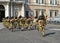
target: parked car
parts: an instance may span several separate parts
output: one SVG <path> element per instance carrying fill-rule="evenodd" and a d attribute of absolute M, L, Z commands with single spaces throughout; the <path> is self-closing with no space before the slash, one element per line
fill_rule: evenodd
<path fill-rule="evenodd" d="M 55 18 L 51 18 L 47 19 L 47 22 L 50 23 L 60 23 L 60 17 L 53 17 Z"/>
<path fill-rule="evenodd" d="M 60 17 L 55 17 L 53 20 L 57 22 L 60 22 Z"/>

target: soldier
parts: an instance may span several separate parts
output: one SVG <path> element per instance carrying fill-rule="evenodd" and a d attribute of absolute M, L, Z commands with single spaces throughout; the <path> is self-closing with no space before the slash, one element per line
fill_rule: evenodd
<path fill-rule="evenodd" d="M 14 17 L 11 17 L 10 20 L 10 24 L 9 28 L 13 33 L 14 25 L 14 21 L 15 23 Z"/>
<path fill-rule="evenodd" d="M 9 17 L 6 17 L 5 20 L 5 27 L 8 28 L 9 27 L 8 23 L 9 25 Z"/>
<path fill-rule="evenodd" d="M 32 19 L 29 17 L 30 18 L 26 19 L 25 26 L 29 31 L 30 29 L 31 24 L 32 26 Z"/>
<path fill-rule="evenodd" d="M 16 16 L 14 19 L 14 27 L 17 28 L 18 26 L 18 22 L 16 21 L 18 21 Z"/>
<path fill-rule="evenodd" d="M 5 19 L 4 17 L 2 21 L 4 26 L 5 26 L 6 21 L 6 17 Z"/>
<path fill-rule="evenodd" d="M 8 16 L 6 20 L 7 21 L 6 25 L 7 23 L 7 28 L 9 28 L 10 20 Z"/>
<path fill-rule="evenodd" d="M 17 19 L 18 24 L 18 28 L 21 29 L 21 25 L 22 23 L 21 22 L 22 18 L 21 14 Z"/>
<path fill-rule="evenodd" d="M 45 15 L 41 15 L 41 17 L 40 15 L 37 21 L 38 26 L 38 30 L 41 31 L 43 37 L 45 34 L 45 32 L 46 20 L 44 16 Z"/>
<path fill-rule="evenodd" d="M 20 25 L 22 32 L 24 30 L 25 24 L 25 20 L 27 20 L 23 17 L 21 17 L 20 20 Z"/>
<path fill-rule="evenodd" d="M 17 19 L 19 20 L 17 20 L 18 22 L 18 26 L 20 30 L 22 23 L 21 22 L 22 18 L 21 14 Z"/>
<path fill-rule="evenodd" d="M 17 17 L 17 22 L 16 20 L 17 24 L 17 27 L 15 27 L 20 29 L 19 25 L 20 27 L 20 19 L 21 18 Z"/>
<path fill-rule="evenodd" d="M 7 17 L 3 18 L 2 22 L 3 20 L 3 24 L 6 28 L 6 18 Z"/>

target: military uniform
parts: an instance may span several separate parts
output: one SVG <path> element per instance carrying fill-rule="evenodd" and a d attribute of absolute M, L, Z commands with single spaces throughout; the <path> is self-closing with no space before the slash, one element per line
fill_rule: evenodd
<path fill-rule="evenodd" d="M 4 17 L 2 21 L 4 26 L 5 26 L 5 19 Z"/>
<path fill-rule="evenodd" d="M 17 18 L 16 23 L 17 21 L 17 27 L 15 27 L 20 29 L 20 18 Z"/>
<path fill-rule="evenodd" d="M 11 18 L 10 20 L 10 24 L 9 28 L 13 33 L 14 25 L 14 18 Z"/>
<path fill-rule="evenodd" d="M 8 18 L 6 18 L 5 21 L 5 27 L 8 28 Z"/>
<path fill-rule="evenodd" d="M 45 33 L 45 25 L 43 20 L 39 20 L 38 23 L 38 27 L 40 32 L 41 30 L 43 36 Z"/>
<path fill-rule="evenodd" d="M 25 18 L 21 18 L 20 20 L 20 24 L 21 30 L 24 30 L 25 26 Z"/>
<path fill-rule="evenodd" d="M 17 18 L 14 18 L 14 27 L 17 28 L 18 26 Z"/>
<path fill-rule="evenodd" d="M 7 28 L 9 28 L 10 23 L 10 19 L 8 17 L 6 20 Z"/>
<path fill-rule="evenodd" d="M 30 26 L 32 25 L 32 20 L 33 19 L 30 18 L 26 19 L 26 21 L 25 25 L 28 30 L 30 30 Z"/>
<path fill-rule="evenodd" d="M 37 22 L 37 26 L 39 31 L 41 31 L 43 37 L 45 35 L 45 31 L 46 21 L 44 17 L 40 18 L 39 18 Z"/>

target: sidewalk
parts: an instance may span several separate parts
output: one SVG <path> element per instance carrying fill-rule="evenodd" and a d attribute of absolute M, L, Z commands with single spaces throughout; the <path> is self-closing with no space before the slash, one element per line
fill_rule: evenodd
<path fill-rule="evenodd" d="M 6 28 L 3 26 L 3 25 L 2 21 L 0 24 L 0 29 Z"/>
<path fill-rule="evenodd" d="M 49 27 L 60 28 L 60 25 L 56 24 L 47 24 L 46 27 Z"/>

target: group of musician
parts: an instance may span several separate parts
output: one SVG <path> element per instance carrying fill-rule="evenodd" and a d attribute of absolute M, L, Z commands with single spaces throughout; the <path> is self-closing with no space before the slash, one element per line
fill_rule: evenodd
<path fill-rule="evenodd" d="M 45 32 L 46 20 L 44 16 L 44 15 L 39 16 L 39 18 L 35 20 L 35 17 L 27 17 L 29 18 L 23 17 L 21 15 L 18 17 L 7 17 L 3 18 L 2 22 L 3 20 L 3 25 L 7 28 L 13 32 L 14 29 L 16 28 L 22 30 L 20 31 L 24 31 L 24 29 L 30 30 L 31 28 L 31 26 L 35 26 L 35 28 L 39 31 L 41 31 L 43 37 L 45 34 Z M 35 21 L 35 22 L 34 23 L 34 21 Z"/>

